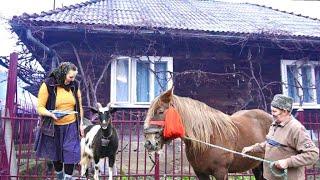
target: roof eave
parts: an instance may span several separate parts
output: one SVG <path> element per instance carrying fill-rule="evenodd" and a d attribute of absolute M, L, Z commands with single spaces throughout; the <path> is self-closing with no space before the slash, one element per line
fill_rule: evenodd
<path fill-rule="evenodd" d="M 169 29 L 154 27 L 144 27 L 122 26 L 106 26 L 91 24 L 93 25 L 79 24 L 66 24 L 60 23 L 58 24 L 54 23 L 49 25 L 43 21 L 43 25 L 35 25 L 35 22 L 31 22 L 27 23 L 20 20 L 18 24 L 16 23 L 11 23 L 13 29 L 17 30 L 17 28 L 25 29 L 40 30 L 49 32 L 49 31 L 72 32 L 81 32 L 97 34 L 99 33 L 103 33 L 112 35 L 117 34 L 126 35 L 137 34 L 153 36 L 183 37 L 186 38 L 201 38 L 218 40 L 220 39 L 234 41 L 271 41 L 271 40 L 279 42 L 290 43 L 303 43 L 320 44 L 320 37 L 304 36 L 281 35 L 277 34 L 269 34 L 265 33 L 261 34 L 257 33 L 250 33 L 228 32 L 220 32 L 195 30 L 175 29 Z M 25 26 L 29 23 L 29 27 Z"/>

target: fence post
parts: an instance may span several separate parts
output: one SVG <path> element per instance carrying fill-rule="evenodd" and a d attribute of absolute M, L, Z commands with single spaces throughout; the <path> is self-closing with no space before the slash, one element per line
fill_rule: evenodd
<path fill-rule="evenodd" d="M 4 180 L 8 180 L 9 178 L 5 176 L 8 176 L 9 172 L 8 172 L 10 168 L 9 163 L 7 157 L 6 149 L 6 145 L 4 137 L 5 129 L 5 119 L 2 118 L 4 113 L 4 108 L 3 110 L 1 106 L 0 111 L 0 126 L 1 124 L 0 131 L 0 138 L 1 136 L 0 143 L 0 175 Z"/>
<path fill-rule="evenodd" d="M 159 158 L 159 154 L 157 153 L 155 153 L 155 180 L 160 180 L 160 167 Z"/>
<path fill-rule="evenodd" d="M 298 108 L 296 114 L 297 112 L 296 116 L 297 120 L 302 124 L 305 126 L 304 111 L 302 108 Z M 307 179 L 307 175 L 306 170 L 308 168 L 304 168 L 305 174 L 305 179 Z"/>
<path fill-rule="evenodd" d="M 304 110 L 301 108 L 300 107 L 297 111 L 298 115 L 297 113 L 297 116 L 296 116 L 299 121 L 304 125 L 305 121 L 304 116 Z"/>
<path fill-rule="evenodd" d="M 15 106 L 17 83 L 17 68 L 18 54 L 14 52 L 10 54 L 10 62 L 8 74 L 7 88 L 6 101 L 5 109 L 4 114 L 5 112 L 5 117 L 9 117 L 4 119 L 4 126 L 5 132 L 4 137 L 6 149 L 7 158 L 9 166 L 10 172 L 10 176 L 17 176 L 17 162 L 16 155 L 13 138 L 13 130 L 12 126 L 14 119 Z"/>

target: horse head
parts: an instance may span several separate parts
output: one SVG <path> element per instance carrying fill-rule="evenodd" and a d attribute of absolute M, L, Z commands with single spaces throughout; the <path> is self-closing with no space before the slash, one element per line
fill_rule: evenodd
<path fill-rule="evenodd" d="M 173 88 L 170 89 L 154 99 L 151 103 L 150 107 L 148 110 L 144 125 L 145 143 L 145 147 L 149 152 L 160 151 L 165 143 L 167 143 L 167 141 L 163 138 L 164 120 L 165 116 L 165 112 L 169 107 L 173 97 Z"/>
<path fill-rule="evenodd" d="M 111 107 L 110 108 L 110 103 L 105 107 L 101 107 L 103 106 L 99 103 L 97 103 L 96 108 L 90 107 L 91 111 L 94 113 L 98 114 L 99 123 L 100 123 L 102 129 L 107 129 L 108 127 L 111 123 L 112 117 L 112 113 L 116 112 L 114 111 L 116 110 Z"/>

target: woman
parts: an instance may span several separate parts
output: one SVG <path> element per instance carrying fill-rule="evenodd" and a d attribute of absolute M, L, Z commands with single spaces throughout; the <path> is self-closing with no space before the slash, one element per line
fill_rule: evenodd
<path fill-rule="evenodd" d="M 56 68 L 42 84 L 39 90 L 38 97 L 38 112 L 42 119 L 42 120 L 46 118 L 53 122 L 54 126 L 53 134 L 49 135 L 43 131 L 42 132 L 39 139 L 39 143 L 36 147 L 36 157 L 47 158 L 52 160 L 58 180 L 66 179 L 72 179 L 72 176 L 75 165 L 80 161 L 80 134 L 81 136 L 80 129 L 82 130 L 82 121 L 83 113 L 81 101 L 81 95 L 78 83 L 75 79 L 78 71 L 76 66 L 69 62 L 63 62 Z M 69 114 L 59 118 L 49 110 L 75 111 L 79 113 Z"/>

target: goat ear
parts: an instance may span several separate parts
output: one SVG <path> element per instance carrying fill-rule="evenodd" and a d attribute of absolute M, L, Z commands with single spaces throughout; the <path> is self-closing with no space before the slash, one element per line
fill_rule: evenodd
<path fill-rule="evenodd" d="M 90 112 L 97 113 L 98 113 L 98 110 L 95 108 L 90 106 L 89 109 L 92 111 Z"/>
<path fill-rule="evenodd" d="M 110 106 L 113 104 L 110 102 L 109 102 L 106 107 L 108 108 L 108 112 L 112 114 L 113 113 L 117 111 L 117 109 Z"/>
<path fill-rule="evenodd" d="M 117 111 L 117 108 L 115 108 L 109 107 L 109 113 L 111 113 L 111 114 Z"/>
<path fill-rule="evenodd" d="M 96 105 L 96 106 L 98 109 L 102 108 L 102 107 L 101 103 L 97 102 Z"/>

